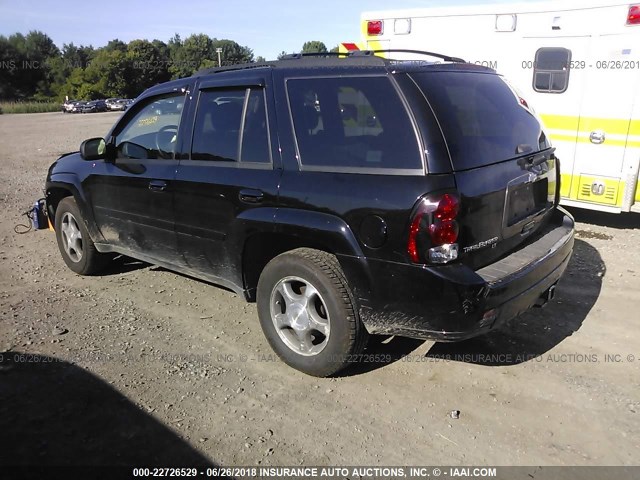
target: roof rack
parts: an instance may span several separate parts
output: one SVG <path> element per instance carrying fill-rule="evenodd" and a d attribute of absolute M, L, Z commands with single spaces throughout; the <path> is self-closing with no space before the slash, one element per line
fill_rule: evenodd
<path fill-rule="evenodd" d="M 441 59 L 448 62 L 461 63 L 467 63 L 464 59 L 457 57 L 427 51 L 407 49 L 383 49 L 381 50 L 361 50 L 353 51 L 349 52 L 349 56 L 365 56 L 374 55 L 378 53 L 406 53 L 422 55 L 429 56 Z"/>
<path fill-rule="evenodd" d="M 253 63 L 245 63 L 226 66 L 218 67 L 206 68 L 202 70 L 196 72 L 191 76 L 195 76 L 193 77 L 204 75 L 229 71 L 243 70 L 247 69 L 264 68 L 273 67 L 272 62 L 261 62 L 259 63 L 255 62 Z"/>
<path fill-rule="evenodd" d="M 457 57 L 427 51 L 407 49 L 381 49 L 379 50 L 359 50 L 344 52 L 324 52 L 294 53 L 283 56 L 281 60 L 289 60 L 300 59 L 306 57 L 360 57 L 373 56 L 379 53 L 408 53 L 429 56 L 441 59 L 448 62 L 461 63 L 467 63 L 464 59 Z"/>
<path fill-rule="evenodd" d="M 280 60 L 257 63 L 248 63 L 204 69 L 193 74 L 193 76 L 198 76 L 240 70 L 262 68 L 270 68 L 286 65 L 288 61 L 307 58 L 309 63 L 316 59 L 321 62 L 323 57 L 329 60 L 338 63 L 342 62 L 338 59 L 353 58 L 353 61 L 368 62 L 378 60 L 382 63 L 393 59 L 388 59 L 375 55 L 381 53 L 408 53 L 429 56 L 442 59 L 447 62 L 462 63 L 468 63 L 460 58 L 432 52 L 418 50 L 404 49 L 387 49 L 385 50 L 359 50 L 347 52 L 322 52 L 296 53 L 284 55 Z"/>
<path fill-rule="evenodd" d="M 304 53 L 297 53 L 287 54 L 282 56 L 280 60 L 290 60 L 299 59 L 305 57 L 336 57 L 345 56 L 345 53 L 333 52 L 308 52 Z"/>

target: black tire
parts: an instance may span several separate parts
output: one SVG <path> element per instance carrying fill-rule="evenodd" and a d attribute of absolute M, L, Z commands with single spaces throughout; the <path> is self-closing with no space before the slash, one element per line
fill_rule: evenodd
<path fill-rule="evenodd" d="M 356 304 L 344 274 L 335 256 L 325 252 L 308 248 L 301 248 L 276 256 L 267 264 L 260 276 L 257 289 L 257 308 L 263 332 L 275 353 L 289 366 L 312 376 L 323 377 L 334 375 L 355 361 L 366 346 L 368 334 L 358 315 Z M 307 298 L 307 307 L 315 310 L 307 317 L 322 318 L 328 335 L 307 326 L 307 336 L 309 329 L 316 333 L 311 334 L 314 343 L 310 344 L 298 339 L 298 332 L 291 326 L 276 328 L 275 317 L 287 317 L 287 309 L 302 305 L 295 303 L 289 304 L 280 292 L 285 285 L 292 289 L 299 288 L 295 298 Z M 304 344 L 311 346 L 311 350 L 322 349 L 315 353 L 301 353 Z M 299 348 L 287 345 L 297 341 L 301 342 Z M 292 314 L 296 324 L 301 316 Z M 306 297 L 307 287 L 311 293 L 312 297 Z M 311 321 L 307 324 L 317 325 L 316 321 Z"/>
<path fill-rule="evenodd" d="M 97 251 L 93 242 L 90 237 L 83 218 L 73 197 L 66 197 L 58 203 L 55 218 L 55 230 L 58 246 L 64 261 L 71 270 L 80 275 L 92 275 L 103 269 L 112 257 L 107 254 L 102 254 Z M 68 233 L 76 230 L 79 231 L 79 236 L 74 237 Z M 77 249 L 72 246 L 77 245 Z"/>

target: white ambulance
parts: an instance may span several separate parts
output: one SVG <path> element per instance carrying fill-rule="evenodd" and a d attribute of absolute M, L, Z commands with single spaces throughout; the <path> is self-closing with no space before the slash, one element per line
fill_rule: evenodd
<path fill-rule="evenodd" d="M 504 75 L 542 119 L 556 149 L 562 171 L 562 204 L 608 212 L 640 211 L 640 189 L 638 183 L 640 160 L 640 4 L 583 0 L 562 0 L 550 2 L 481 5 L 364 12 L 361 21 L 362 43 L 342 45 L 342 50 L 364 49 L 368 50 L 415 49 L 447 54 L 493 68 Z M 418 58 L 411 54 L 392 53 L 393 58 Z"/>

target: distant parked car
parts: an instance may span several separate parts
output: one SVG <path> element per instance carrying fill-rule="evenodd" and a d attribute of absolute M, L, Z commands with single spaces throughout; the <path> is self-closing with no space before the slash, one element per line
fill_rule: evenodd
<path fill-rule="evenodd" d="M 83 113 L 88 113 L 103 112 L 107 111 L 107 103 L 103 100 L 96 100 L 87 102 L 82 106 L 81 111 Z"/>
<path fill-rule="evenodd" d="M 73 108 L 78 101 L 74 100 L 67 100 L 62 104 L 61 109 L 63 113 L 72 113 Z"/>
<path fill-rule="evenodd" d="M 129 99 L 118 99 L 115 101 L 107 104 L 107 108 L 111 111 L 123 111 L 127 109 L 129 105 L 130 105 L 134 102 L 133 101 Z"/>
<path fill-rule="evenodd" d="M 120 102 L 123 100 L 119 98 L 110 98 L 105 101 L 107 108 L 107 110 L 111 111 L 116 110 L 121 110 L 120 106 Z"/>
<path fill-rule="evenodd" d="M 105 101 L 108 110 L 112 109 L 109 107 L 121 99 L 114 97 L 112 98 L 107 98 Z"/>
<path fill-rule="evenodd" d="M 87 102 L 85 101 L 75 101 L 75 103 L 74 101 L 70 107 L 69 112 L 70 113 L 81 113 L 84 106 Z"/>

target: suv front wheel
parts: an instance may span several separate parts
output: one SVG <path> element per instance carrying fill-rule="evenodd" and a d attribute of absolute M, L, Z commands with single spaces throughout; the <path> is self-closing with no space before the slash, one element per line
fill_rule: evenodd
<path fill-rule="evenodd" d="M 322 251 L 306 248 L 300 248 L 280 255 L 271 260 L 264 269 L 258 282 L 257 297 L 258 313 L 263 331 L 272 348 L 285 363 L 307 374 L 320 377 L 333 375 L 355 361 L 366 345 L 368 334 L 358 317 L 355 303 L 344 274 L 335 256 Z"/>
<path fill-rule="evenodd" d="M 55 218 L 55 230 L 57 242 L 64 261 L 71 270 L 80 275 L 91 275 L 104 268 L 111 257 L 107 254 L 102 254 L 97 251 L 93 242 L 90 237 L 74 197 L 66 197 L 60 201 L 57 207 Z"/>

